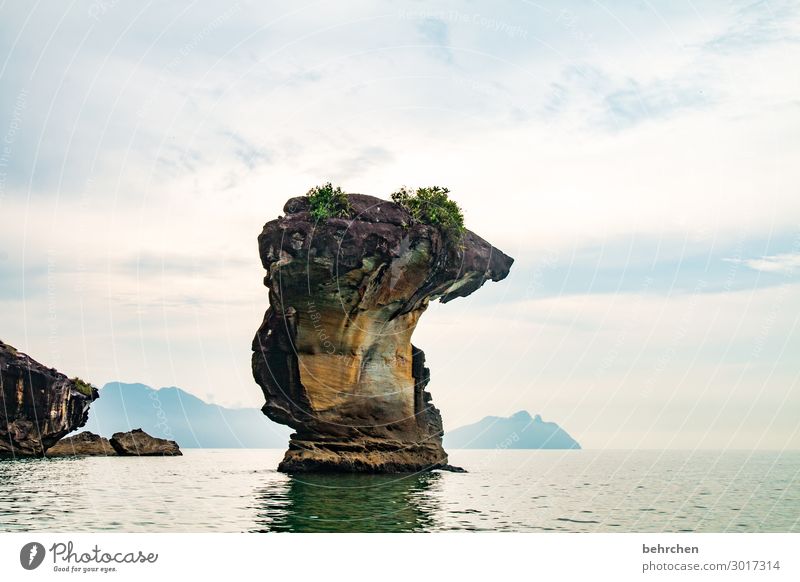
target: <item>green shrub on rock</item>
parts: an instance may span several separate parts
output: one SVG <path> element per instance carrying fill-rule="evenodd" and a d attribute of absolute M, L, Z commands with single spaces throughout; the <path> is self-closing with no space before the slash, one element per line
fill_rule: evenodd
<path fill-rule="evenodd" d="M 466 230 L 464 223 L 464 217 L 463 212 L 457 203 L 448 197 L 449 189 L 444 187 L 436 186 L 419 188 L 414 191 L 404 187 L 391 195 L 392 200 L 408 211 L 415 221 L 435 227 L 440 228 L 447 239 L 458 242 L 462 239 Z"/>
<path fill-rule="evenodd" d="M 83 395 L 91 397 L 93 389 L 92 385 L 88 383 L 77 377 L 72 379 L 72 381 L 78 391 Z"/>
<path fill-rule="evenodd" d="M 313 188 L 305 195 L 308 197 L 310 214 L 313 218 L 318 221 L 334 217 L 339 218 L 346 218 L 351 216 L 352 212 L 352 207 L 346 194 L 338 186 L 334 188 L 330 182 Z"/>

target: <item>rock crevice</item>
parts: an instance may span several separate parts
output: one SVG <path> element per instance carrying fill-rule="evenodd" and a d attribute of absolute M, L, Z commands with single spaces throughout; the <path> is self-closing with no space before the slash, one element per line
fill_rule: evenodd
<path fill-rule="evenodd" d="M 369 196 L 349 194 L 353 217 L 314 221 L 304 197 L 290 199 L 284 207 L 285 215 L 266 224 L 258 240 L 270 305 L 253 341 L 252 371 L 265 396 L 264 413 L 273 420 L 296 429 L 280 469 L 287 472 L 314 471 L 402 472 L 447 467 L 447 456 L 442 447 L 442 421 L 427 389 L 430 378 L 423 351 L 411 344 L 412 333 L 431 300 L 448 301 L 471 294 L 489 280 L 498 281 L 506 277 L 514 260 L 468 230 L 460 242 L 448 241 L 437 228 L 415 222 L 409 213 L 397 204 Z"/>

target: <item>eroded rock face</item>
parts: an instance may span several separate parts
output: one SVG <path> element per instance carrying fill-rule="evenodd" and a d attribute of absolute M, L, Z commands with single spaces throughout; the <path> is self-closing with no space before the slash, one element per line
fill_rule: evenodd
<path fill-rule="evenodd" d="M 64 438 L 48 449 L 47 452 L 47 457 L 66 456 L 113 456 L 117 454 L 110 444 L 109 440 L 101 436 L 88 431 L 85 431 L 73 436 Z"/>
<path fill-rule="evenodd" d="M 68 433 L 86 424 L 90 403 L 99 396 L 97 390 L 81 382 L 77 382 L 58 372 L 41 364 L 0 340 L 0 456 L 9 457 L 43 456 L 48 449 Z"/>
<path fill-rule="evenodd" d="M 153 437 L 141 429 L 135 429 L 128 432 L 122 432 L 114 433 L 109 442 L 118 455 L 125 456 L 178 456 L 182 455 L 178 445 L 175 441 Z"/>
<path fill-rule="evenodd" d="M 284 207 L 285 216 L 267 223 L 259 237 L 260 258 L 267 273 L 264 282 L 269 290 L 270 306 L 253 341 L 252 371 L 267 400 L 262 411 L 271 419 L 296 429 L 279 469 L 286 472 L 313 471 L 400 472 L 447 467 L 447 456 L 441 445 L 443 422 L 426 389 L 430 378 L 423 351 L 411 345 L 411 337 L 419 319 L 431 300 L 448 301 L 471 294 L 488 280 L 498 281 L 507 276 L 513 260 L 470 231 L 460 245 L 447 244 L 438 228 L 416 223 L 400 205 L 370 196 L 351 194 L 349 198 L 355 213 L 353 219 L 334 218 L 316 223 L 310 216 L 306 197 L 291 198 Z"/>

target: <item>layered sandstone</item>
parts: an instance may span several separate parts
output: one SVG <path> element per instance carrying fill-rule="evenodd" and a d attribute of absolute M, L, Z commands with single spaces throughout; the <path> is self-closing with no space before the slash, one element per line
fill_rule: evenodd
<path fill-rule="evenodd" d="M 99 396 L 97 390 L 78 379 L 71 379 L 52 368 L 48 368 L 0 340 L 0 457 L 20 457 L 43 456 L 47 450 L 65 435 L 86 423 L 91 402 Z"/>
<path fill-rule="evenodd" d="M 508 275 L 512 259 L 469 230 L 460 242 L 448 241 L 437 228 L 416 222 L 400 205 L 370 196 L 351 194 L 352 218 L 331 218 L 317 222 L 310 216 L 306 197 L 291 198 L 284 207 L 285 216 L 267 223 L 259 237 L 260 258 L 267 273 L 263 283 L 268 287 L 270 306 L 253 341 L 252 371 L 267 400 L 262 410 L 271 419 L 296 429 L 279 469 L 286 472 L 311 471 L 398 472 L 447 467 L 447 455 L 442 447 L 442 421 L 427 389 L 430 378 L 423 351 L 410 344 L 413 331 L 431 300 L 446 302 L 472 294 L 488 280 L 499 281 Z"/>

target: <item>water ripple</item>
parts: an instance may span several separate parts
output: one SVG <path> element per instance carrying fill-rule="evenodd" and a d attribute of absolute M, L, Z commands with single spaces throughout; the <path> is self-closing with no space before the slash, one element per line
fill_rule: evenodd
<path fill-rule="evenodd" d="M 441 472 L 401 476 L 323 475 L 292 477 L 274 471 L 283 451 L 264 450 L 188 450 L 179 458 L 101 458 L 0 461 L 0 531 L 230 531 L 387 532 L 458 531 L 708 531 L 800 531 L 800 498 L 796 480 L 800 470 L 800 453 L 751 452 L 701 453 L 645 451 L 452 451 L 450 461 L 471 471 L 463 475 Z"/>

